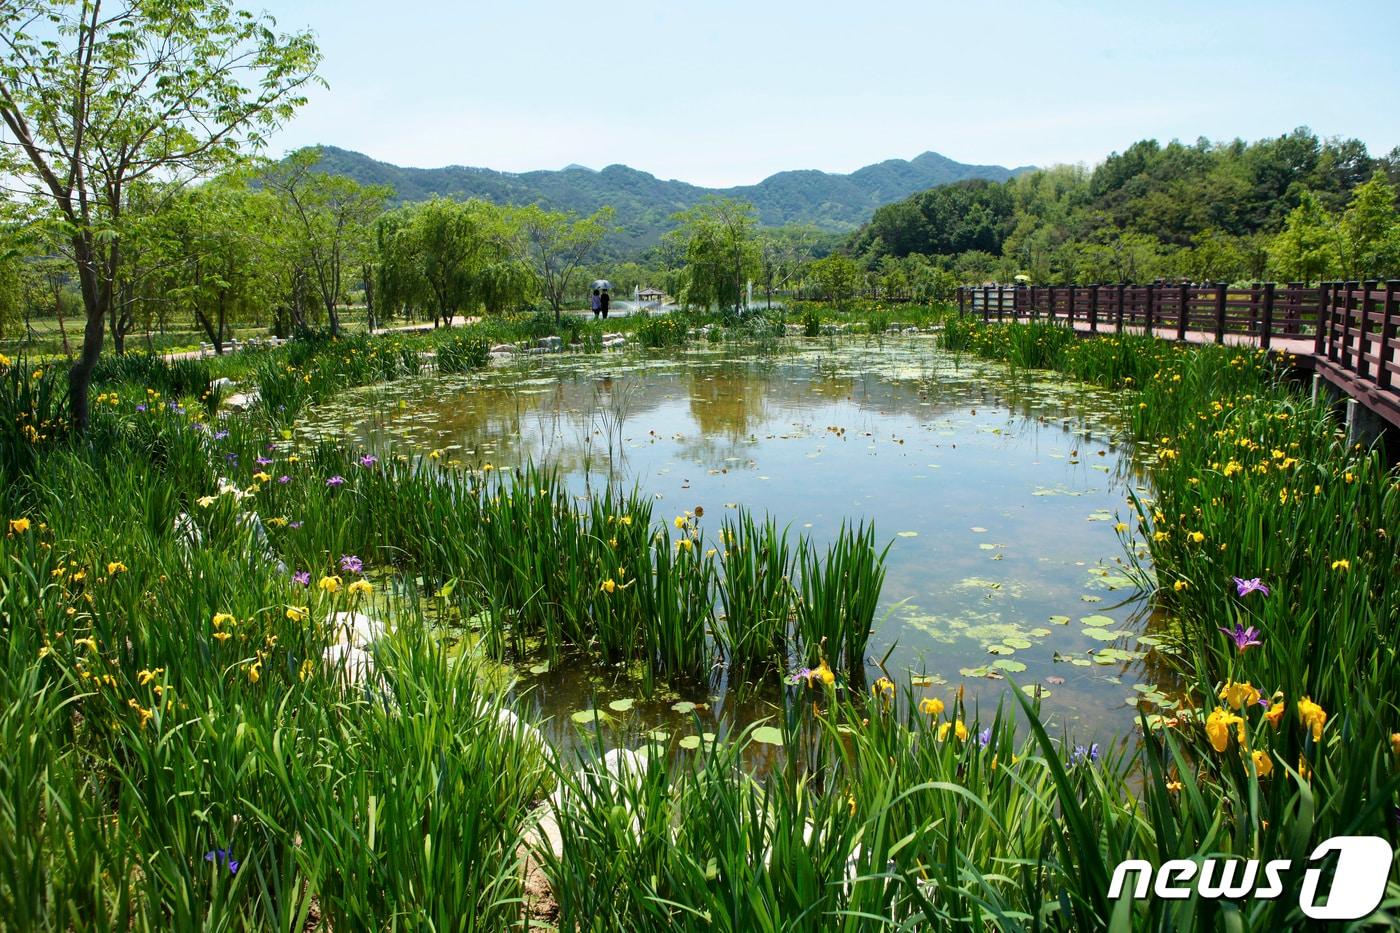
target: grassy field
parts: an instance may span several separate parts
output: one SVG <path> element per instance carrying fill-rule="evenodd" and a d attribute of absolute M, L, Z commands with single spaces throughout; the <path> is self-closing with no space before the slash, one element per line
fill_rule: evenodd
<path fill-rule="evenodd" d="M 786 516 L 743 518 L 711 531 L 697 515 L 658 515 L 635 494 L 573 503 L 545 466 L 504 476 L 483 464 L 383 463 L 357 449 L 292 442 L 284 429 L 308 405 L 353 385 L 416 374 L 433 358 L 466 369 L 481 363 L 483 344 L 533 338 L 548 323 L 521 319 L 424 335 L 297 342 L 279 350 L 173 363 L 145 356 L 103 362 L 96 416 L 85 437 L 64 432 L 62 368 L 8 358 L 0 375 L 0 913 L 13 929 L 504 928 L 540 922 L 566 929 L 1271 929 L 1305 927 L 1296 892 L 1308 852 L 1329 835 L 1368 833 L 1400 844 L 1400 669 L 1389 624 L 1400 615 L 1394 530 L 1400 527 L 1400 485 L 1376 453 L 1346 447 L 1329 412 L 1310 405 L 1261 354 L 1124 337 L 1085 342 L 1053 326 L 984 327 L 946 320 L 946 347 L 1117 388 L 1156 487 L 1119 529 L 1127 556 L 1150 554 L 1183 688 L 1174 709 L 1143 714 L 1141 738 L 1112 748 L 1085 748 L 1040 726 L 1034 701 L 1011 685 L 1001 709 L 976 711 L 935 698 L 917 683 L 864 682 L 858 672 L 881 575 L 880 537 L 853 528 L 829 550 L 779 538 Z M 498 660 L 531 649 L 568 664 L 640 664 L 652 685 L 687 683 L 713 663 L 757 672 L 784 690 L 783 715 L 737 734 L 634 739 L 635 755 L 559 760 L 504 702 Z M 1109 877 L 1121 859 L 1200 859 L 1213 854 L 1293 861 L 1283 898 L 1108 900 Z M 643 346 L 676 345 L 707 323 L 706 339 L 774 340 L 787 322 L 817 331 L 838 322 L 882 334 L 888 322 L 945 323 L 946 309 L 837 312 L 809 307 L 780 320 L 683 317 L 608 321 Z M 208 383 L 222 374 L 260 388 L 261 404 L 223 419 Z M 594 350 L 603 328 L 581 321 L 577 342 Z M 1392 877 L 1381 913 L 1393 925 L 1400 892 Z M 760 782 L 743 765 L 757 753 L 772 764 Z"/>

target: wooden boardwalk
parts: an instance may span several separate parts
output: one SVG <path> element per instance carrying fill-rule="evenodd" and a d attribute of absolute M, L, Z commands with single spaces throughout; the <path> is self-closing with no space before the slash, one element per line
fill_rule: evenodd
<path fill-rule="evenodd" d="M 1158 283 L 1144 285 L 1002 286 L 963 287 L 957 292 L 960 314 L 979 316 L 985 323 L 1042 321 L 1066 325 L 1086 336 L 1122 333 L 1143 334 L 1195 344 L 1223 344 L 1291 355 L 1299 368 L 1316 372 L 1323 380 L 1392 427 L 1400 427 L 1400 291 L 1400 281 L 1332 282 L 1315 285 L 1265 283 L 1244 288 Z"/>

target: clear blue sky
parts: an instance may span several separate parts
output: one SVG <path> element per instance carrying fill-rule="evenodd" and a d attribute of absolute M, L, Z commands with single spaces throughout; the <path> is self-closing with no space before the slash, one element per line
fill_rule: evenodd
<path fill-rule="evenodd" d="M 848 171 L 864 164 L 934 150 L 964 162 L 1012 165 L 1097 161 L 1141 138 L 1260 138 L 1309 124 L 1319 134 L 1360 137 L 1376 155 L 1400 144 L 1400 0 L 1211 0 L 1207 2 L 930 0 L 812 3 L 714 0 L 584 3 L 517 0 L 241 0 L 273 13 L 283 27 L 310 26 L 321 41 L 329 90 L 315 90 L 307 107 L 272 141 L 272 155 L 306 144 L 331 143 L 399 164 L 431 167 L 458 163 L 510 171 L 617 163 L 704 185 L 745 184 L 790 167 Z"/>

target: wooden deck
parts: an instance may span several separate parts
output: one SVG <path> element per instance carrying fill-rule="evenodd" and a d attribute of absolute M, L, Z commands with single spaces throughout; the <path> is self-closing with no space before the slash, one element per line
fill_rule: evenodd
<path fill-rule="evenodd" d="M 1248 347 L 1292 356 L 1297 367 L 1318 373 L 1323 380 L 1393 427 L 1400 428 L 1400 307 L 1400 281 L 1381 282 L 1334 282 L 1317 285 L 1264 283 L 1246 288 L 1157 283 L 1144 285 L 1004 286 L 965 287 L 958 291 L 959 312 L 979 316 L 987 323 L 1040 321 L 1064 324 L 1086 336 L 1122 333 L 1143 334 L 1190 343 Z"/>

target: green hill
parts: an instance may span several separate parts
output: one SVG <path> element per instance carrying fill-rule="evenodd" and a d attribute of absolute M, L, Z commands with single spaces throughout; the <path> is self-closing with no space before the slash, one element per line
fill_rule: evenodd
<path fill-rule="evenodd" d="M 463 166 L 428 169 L 403 167 L 372 159 L 360 153 L 326 145 L 322 149 L 324 170 L 364 183 L 392 186 L 397 201 L 418 201 L 441 195 L 461 199 L 473 197 L 517 205 L 537 203 L 552 209 L 590 213 L 606 205 L 614 208 L 620 231 L 613 246 L 618 252 L 632 252 L 653 244 L 671 225 L 670 216 L 711 194 L 741 198 L 755 204 L 764 226 L 803 225 L 830 231 L 851 231 L 868 221 L 876 209 L 921 190 L 968 179 L 1003 181 L 1029 169 L 963 164 L 929 151 L 911 160 L 889 160 L 842 175 L 812 170 L 780 172 L 754 185 L 717 189 L 701 187 L 674 180 L 664 180 L 624 165 L 612 165 L 597 171 L 573 164 L 564 169 L 513 173 Z"/>

